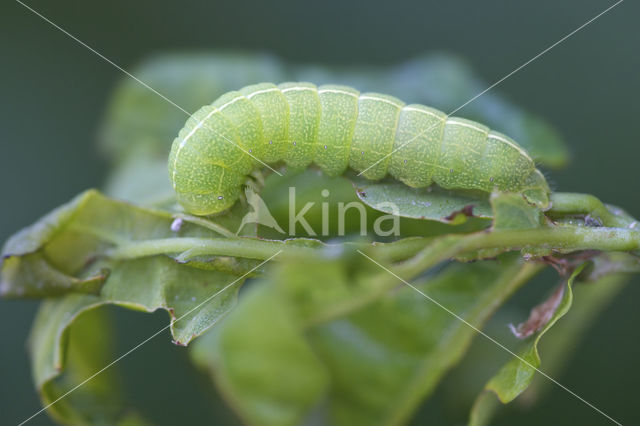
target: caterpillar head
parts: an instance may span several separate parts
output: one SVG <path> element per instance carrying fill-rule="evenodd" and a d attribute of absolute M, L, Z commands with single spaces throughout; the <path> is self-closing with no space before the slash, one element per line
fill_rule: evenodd
<path fill-rule="evenodd" d="M 215 164 L 196 150 L 182 150 L 182 155 L 178 159 L 178 153 L 181 149 L 181 140 L 176 137 L 168 161 L 169 177 L 175 191 L 177 200 L 187 213 L 198 215 L 209 215 L 221 212 L 231 207 L 237 200 L 241 192 L 241 186 L 246 178 L 243 174 L 221 164 Z"/>
<path fill-rule="evenodd" d="M 202 194 L 184 191 L 176 191 L 177 200 L 186 212 L 194 215 L 203 216 L 215 214 L 229 209 L 236 201 L 240 194 L 240 186 L 232 186 L 234 187 L 224 188 L 213 193 Z"/>
<path fill-rule="evenodd" d="M 534 169 L 530 175 L 526 179 L 521 191 L 525 199 L 530 203 L 543 210 L 547 210 L 550 206 L 549 195 L 550 189 L 546 180 L 542 174 L 538 169 Z"/>

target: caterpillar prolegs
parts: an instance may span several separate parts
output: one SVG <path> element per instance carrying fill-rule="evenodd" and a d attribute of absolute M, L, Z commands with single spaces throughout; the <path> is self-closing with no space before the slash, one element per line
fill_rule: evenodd
<path fill-rule="evenodd" d="M 173 143 L 169 159 L 169 174 L 179 202 L 188 212 L 199 215 L 213 214 L 227 209 L 235 203 L 250 173 L 266 164 L 283 162 L 297 169 L 314 163 L 330 176 L 340 175 L 349 167 L 371 180 L 381 179 L 388 174 L 412 187 L 425 187 L 434 183 L 446 189 L 473 189 L 489 192 L 495 189 L 520 193 L 531 203 L 543 208 L 549 207 L 549 186 L 528 154 L 513 140 L 473 121 L 449 116 L 435 109 L 416 104 L 408 105 L 393 97 L 375 93 L 361 93 L 349 87 L 329 85 L 317 87 L 310 83 L 261 83 L 224 94 L 212 104 L 201 108 L 189 119 Z"/>

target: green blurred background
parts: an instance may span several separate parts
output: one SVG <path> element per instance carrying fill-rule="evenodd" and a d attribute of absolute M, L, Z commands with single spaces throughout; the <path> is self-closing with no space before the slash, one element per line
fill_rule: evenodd
<path fill-rule="evenodd" d="M 284 60 L 324 64 L 394 64 L 431 50 L 447 51 L 463 56 L 486 82 L 496 81 L 613 3 L 601 0 L 516 2 L 512 1 L 371 1 L 271 2 L 237 1 L 130 2 L 30 1 L 31 6 L 124 68 L 131 68 L 148 55 L 172 49 L 240 49 L 272 52 Z M 2 207 L 0 214 L 0 240 L 4 241 L 9 235 L 86 188 L 101 186 L 108 166 L 95 147 L 96 133 L 109 95 L 122 73 L 14 1 L 5 1 L 0 7 L 0 79 L 2 136 L 0 160 Z M 638 2 L 626 1 L 495 88 L 514 103 L 547 119 L 563 134 L 573 154 L 570 167 L 549 177 L 558 190 L 590 192 L 608 202 L 624 206 L 633 215 L 640 218 L 640 205 L 634 171 L 640 158 L 640 126 L 638 100 L 640 93 L 640 33 L 637 26 L 640 10 Z M 635 277 L 625 291 L 610 305 L 577 349 L 569 367 L 556 379 L 624 424 L 640 424 L 636 385 L 640 382 L 638 324 L 639 277 Z M 130 395 L 134 402 L 155 408 L 154 420 L 167 424 L 198 424 L 214 415 L 226 415 L 219 405 L 210 406 L 204 381 L 187 365 L 186 350 L 172 345 L 167 332 L 121 362 Z M 17 424 L 41 407 L 31 383 L 25 341 L 37 302 L 0 301 L 0 424 Z M 608 424 L 601 416 L 556 386 L 529 414 L 508 413 L 496 424 Z M 118 315 L 121 353 L 167 323 L 165 314 L 144 315 L 129 312 Z M 30 424 L 51 424 L 44 414 Z M 428 411 L 422 410 L 420 419 L 428 419 Z"/>

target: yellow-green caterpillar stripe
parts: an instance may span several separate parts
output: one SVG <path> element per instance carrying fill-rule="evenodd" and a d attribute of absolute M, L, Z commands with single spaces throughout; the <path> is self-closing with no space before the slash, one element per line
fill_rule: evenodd
<path fill-rule="evenodd" d="M 301 168 L 315 162 L 327 175 L 336 176 L 351 168 L 370 179 L 380 179 L 388 174 L 412 187 L 424 187 L 434 183 L 446 189 L 473 189 L 489 192 L 495 189 L 520 193 L 530 202 L 542 208 L 549 207 L 549 186 L 530 157 L 515 141 L 476 122 L 449 116 L 438 110 L 420 105 L 406 105 L 395 97 L 374 93 L 360 93 L 352 88 L 332 85 L 317 86 L 306 82 L 279 84 L 263 83 L 246 87 L 223 95 L 211 105 L 204 106 L 189 119 L 174 141 L 169 158 L 169 174 L 179 202 L 188 212 L 199 215 L 213 214 L 231 207 L 237 199 L 250 173 L 266 164 L 283 162 L 292 167 Z"/>

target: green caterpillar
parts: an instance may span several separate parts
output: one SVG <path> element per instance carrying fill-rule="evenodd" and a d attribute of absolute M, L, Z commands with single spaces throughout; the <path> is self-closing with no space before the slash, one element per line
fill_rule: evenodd
<path fill-rule="evenodd" d="M 301 168 L 315 162 L 329 176 L 340 175 L 349 167 L 371 180 L 381 179 L 388 174 L 412 187 L 425 187 L 434 183 L 446 189 L 473 189 L 489 192 L 495 189 L 520 193 L 531 203 L 544 209 L 549 206 L 549 186 L 529 155 L 511 139 L 476 122 L 449 116 L 438 110 L 420 105 L 406 105 L 395 97 L 374 93 L 361 93 L 349 87 L 329 85 L 317 87 L 310 83 L 262 83 L 224 94 L 212 104 L 203 107 L 191 116 L 173 143 L 169 159 L 169 174 L 179 202 L 189 212 L 200 216 L 224 211 L 235 203 L 250 173 L 266 164 L 272 164 L 282 161 L 292 167 Z"/>

